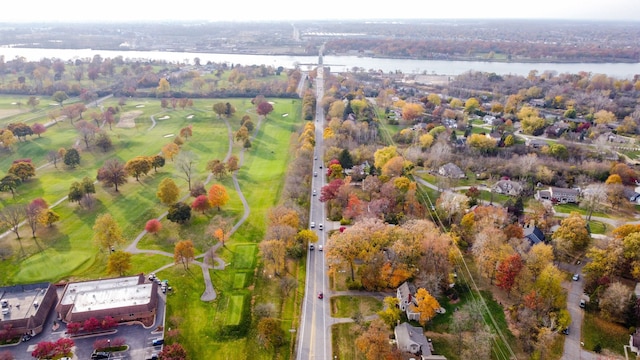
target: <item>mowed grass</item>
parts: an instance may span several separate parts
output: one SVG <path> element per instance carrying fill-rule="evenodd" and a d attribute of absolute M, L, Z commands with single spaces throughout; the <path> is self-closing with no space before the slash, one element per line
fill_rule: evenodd
<path fill-rule="evenodd" d="M 257 248 L 255 244 L 250 244 L 246 245 L 239 245 L 233 247 L 233 259 L 234 259 L 232 264 L 235 269 L 248 269 L 253 268 L 255 261 Z"/>
<path fill-rule="evenodd" d="M 244 305 L 245 295 L 233 295 L 228 298 L 227 315 L 225 325 L 237 325 L 240 323 L 242 315 L 242 310 Z"/>
<path fill-rule="evenodd" d="M 359 313 L 363 316 L 367 316 L 372 315 L 381 310 L 382 310 L 382 302 L 374 297 L 366 296 L 333 296 L 331 299 L 331 316 L 341 318 L 351 317 L 358 313 Z"/>
<path fill-rule="evenodd" d="M 357 360 L 365 359 L 364 355 L 358 350 L 355 344 L 355 341 L 362 331 L 361 327 L 354 323 L 344 323 L 340 324 L 336 324 L 331 327 L 331 330 L 333 358 Z"/>
<path fill-rule="evenodd" d="M 607 349 L 617 354 L 624 355 L 624 346 L 629 344 L 629 330 L 621 325 L 607 321 L 590 312 L 585 312 L 585 314 L 582 329 L 582 339 L 584 343 L 584 348 L 592 352 L 597 345 L 600 345 L 602 349 Z"/>

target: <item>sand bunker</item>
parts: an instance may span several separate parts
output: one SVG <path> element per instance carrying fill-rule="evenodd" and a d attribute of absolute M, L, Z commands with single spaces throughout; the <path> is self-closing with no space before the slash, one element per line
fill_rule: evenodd
<path fill-rule="evenodd" d="M 142 108 L 146 106 L 142 104 L 141 104 L 137 105 L 136 104 L 136 108 Z"/>
<path fill-rule="evenodd" d="M 185 118 L 189 119 L 192 119 L 194 116 L 192 113 L 191 115 L 189 115 Z"/>
<path fill-rule="evenodd" d="M 170 118 L 171 117 L 166 115 L 160 118 L 157 119 L 159 120 L 166 120 Z"/>
<path fill-rule="evenodd" d="M 286 113 L 281 116 L 283 117 L 288 117 L 288 115 L 290 114 Z"/>
<path fill-rule="evenodd" d="M 168 134 L 163 136 L 165 138 L 167 138 L 175 136 L 175 134 Z"/>
<path fill-rule="evenodd" d="M 135 119 L 144 113 L 142 112 L 144 111 L 131 111 L 121 114 L 119 122 L 116 125 L 116 127 L 123 128 L 134 128 L 135 126 Z"/>

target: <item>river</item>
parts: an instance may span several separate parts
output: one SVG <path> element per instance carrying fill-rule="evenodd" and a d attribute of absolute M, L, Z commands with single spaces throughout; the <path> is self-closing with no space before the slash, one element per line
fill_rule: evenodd
<path fill-rule="evenodd" d="M 354 68 L 361 68 L 365 70 L 381 70 L 386 73 L 398 71 L 408 74 L 419 74 L 458 75 L 470 70 L 495 73 L 501 75 L 506 75 L 510 74 L 527 76 L 531 70 L 536 70 L 540 73 L 550 70 L 559 73 L 577 73 L 583 71 L 594 74 L 605 74 L 612 77 L 622 79 L 631 79 L 635 75 L 640 73 L 640 63 L 534 63 L 431 60 L 396 59 L 349 56 L 339 56 L 325 55 L 324 60 L 325 66 L 329 66 L 333 72 L 340 72 L 349 71 Z M 4 55 L 5 60 L 11 60 L 18 56 L 24 57 L 27 61 L 37 61 L 43 58 L 58 58 L 64 60 L 84 59 L 91 58 L 97 54 L 104 58 L 114 58 L 121 55 L 124 59 L 157 60 L 162 60 L 173 63 L 192 63 L 197 56 L 203 64 L 209 62 L 248 65 L 269 65 L 277 67 L 292 68 L 299 64 L 303 68 L 312 66 L 307 64 L 315 64 L 318 60 L 318 56 L 255 55 L 247 54 L 231 54 L 155 51 L 123 51 L 83 49 L 54 49 L 32 48 L 2 47 L 0 51 L 0 55 Z"/>

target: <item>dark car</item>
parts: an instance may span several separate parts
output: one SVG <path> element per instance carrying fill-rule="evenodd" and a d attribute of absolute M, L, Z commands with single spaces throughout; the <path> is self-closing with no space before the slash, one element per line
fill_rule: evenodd
<path fill-rule="evenodd" d="M 569 329 L 568 327 L 563 330 L 562 331 L 563 334 L 565 335 L 569 335 Z"/>
<path fill-rule="evenodd" d="M 91 356 L 91 358 L 92 360 L 97 359 L 109 359 L 110 355 L 110 353 L 106 352 L 96 352 L 94 351 Z"/>
<path fill-rule="evenodd" d="M 324 293 L 320 292 L 318 294 L 318 299 L 323 299 L 323 294 Z"/>
<path fill-rule="evenodd" d="M 164 339 L 155 339 L 152 341 L 152 345 L 154 346 L 158 346 L 163 344 L 164 343 Z"/>

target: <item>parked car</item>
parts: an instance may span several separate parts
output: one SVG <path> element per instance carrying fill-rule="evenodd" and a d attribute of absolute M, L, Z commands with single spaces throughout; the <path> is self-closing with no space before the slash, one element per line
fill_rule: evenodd
<path fill-rule="evenodd" d="M 313 189 L 313 196 L 316 196 L 317 194 L 316 189 Z"/>
<path fill-rule="evenodd" d="M 310 250 L 314 250 L 315 246 L 314 248 L 314 244 L 309 244 L 309 248 Z"/>
<path fill-rule="evenodd" d="M 164 343 L 164 339 L 154 339 L 152 342 L 152 346 L 159 346 L 163 344 Z"/>
<path fill-rule="evenodd" d="M 318 173 L 316 172 L 314 172 L 313 176 L 316 177 L 317 177 Z"/>
<path fill-rule="evenodd" d="M 580 304 L 579 306 L 584 309 L 586 306 L 586 301 L 583 299 L 580 300 Z"/>
<path fill-rule="evenodd" d="M 98 352 L 94 351 L 91 355 L 91 359 L 94 360 L 105 359 L 109 359 L 110 355 L 110 353 L 106 352 Z"/>
<path fill-rule="evenodd" d="M 572 280 L 575 281 L 579 281 L 580 275 L 576 273 L 576 274 L 573 275 Z"/>
<path fill-rule="evenodd" d="M 563 334 L 568 335 L 569 335 L 569 327 L 568 327 L 563 330 L 562 331 Z"/>

